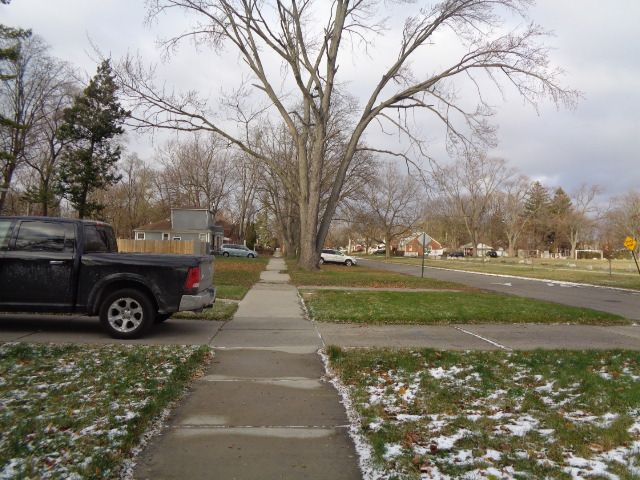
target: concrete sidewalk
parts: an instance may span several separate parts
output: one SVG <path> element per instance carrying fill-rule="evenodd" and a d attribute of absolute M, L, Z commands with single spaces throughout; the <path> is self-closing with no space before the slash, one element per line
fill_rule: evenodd
<path fill-rule="evenodd" d="M 621 349 L 640 350 L 640 326 L 603 326 L 552 324 L 476 324 L 431 326 L 423 325 L 378 325 L 317 323 L 317 327 L 327 345 L 336 345 L 344 348 L 369 347 L 432 348 L 442 350 L 499 350 L 570 349 L 576 350 L 593 349 Z"/>
<path fill-rule="evenodd" d="M 234 319 L 223 326 L 211 343 L 215 350 L 215 358 L 206 375 L 198 380 L 187 398 L 177 409 L 164 433 L 153 439 L 140 457 L 134 475 L 139 479 L 361 479 L 356 452 L 348 434 L 348 421 L 336 391 L 323 380 L 324 370 L 316 351 L 322 344 L 313 324 L 304 319 L 295 287 L 287 284 L 289 276 L 280 272 L 287 269 L 282 259 L 273 258 L 259 281 L 241 302 Z"/>

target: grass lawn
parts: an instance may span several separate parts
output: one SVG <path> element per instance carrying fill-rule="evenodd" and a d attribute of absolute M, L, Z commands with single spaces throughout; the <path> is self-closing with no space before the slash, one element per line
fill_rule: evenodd
<path fill-rule="evenodd" d="M 571 260 L 533 259 L 532 263 L 527 264 L 519 263 L 522 259 L 506 258 L 495 258 L 483 259 L 468 258 L 464 259 L 450 259 L 430 260 L 426 262 L 426 266 L 487 273 L 514 275 L 529 278 L 545 279 L 633 289 L 640 290 L 640 277 L 633 262 L 620 260 L 613 261 L 612 275 L 609 274 L 607 261 L 595 260 Z M 402 257 L 396 257 L 387 261 L 396 263 L 419 264 L 422 260 Z M 372 257 L 371 260 L 380 260 Z"/>
<path fill-rule="evenodd" d="M 631 479 L 640 477 L 640 353 L 627 351 L 583 351 L 485 352 L 440 352 L 432 350 L 341 350 L 331 346 L 328 351 L 331 366 L 346 387 L 359 418 L 359 431 L 370 447 L 374 464 L 382 478 L 395 479 L 525 479 L 570 479 L 574 478 Z"/>
<path fill-rule="evenodd" d="M 230 320 L 238 309 L 238 304 L 230 302 L 225 302 L 218 299 L 212 308 L 205 309 L 200 312 L 184 311 L 173 314 L 171 318 L 176 319 L 186 319 L 214 321 L 226 321 Z"/>
<path fill-rule="evenodd" d="M 0 346 L 0 478 L 118 479 L 122 464 L 147 428 L 169 403 L 181 396 L 186 385 L 210 355 L 208 347 L 124 345 L 83 346 L 69 345 L 63 346 L 8 343 Z"/>
<path fill-rule="evenodd" d="M 429 324 L 482 323 L 560 323 L 583 324 L 626 324 L 631 323 L 619 316 L 613 314 L 530 299 L 484 292 L 386 292 L 319 290 L 302 290 L 302 296 L 313 320 L 343 323 Z"/>
<path fill-rule="evenodd" d="M 470 288 L 456 283 L 440 281 L 427 278 L 420 278 L 394 273 L 384 270 L 379 270 L 358 266 L 348 267 L 340 265 L 322 265 L 320 271 L 310 272 L 301 269 L 291 260 L 286 263 L 293 283 L 297 286 L 327 286 L 350 287 L 393 288 L 455 289 L 467 290 Z"/>
<path fill-rule="evenodd" d="M 216 256 L 215 263 L 214 283 L 217 288 L 217 297 L 224 299 L 242 299 L 248 291 L 260 278 L 260 274 L 265 268 L 270 259 L 268 256 L 262 256 L 253 259 L 247 258 Z"/>

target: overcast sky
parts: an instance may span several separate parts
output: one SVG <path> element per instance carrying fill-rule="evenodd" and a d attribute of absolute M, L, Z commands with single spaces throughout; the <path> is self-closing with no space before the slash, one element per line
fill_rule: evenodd
<path fill-rule="evenodd" d="M 599 0 L 542 0 L 530 10 L 529 18 L 556 34 L 545 42 L 554 48 L 551 60 L 566 70 L 565 84 L 584 92 L 584 97 L 575 111 L 557 110 L 551 104 L 542 104 L 538 115 L 512 92 L 496 105 L 498 112 L 495 121 L 499 128 L 499 146 L 490 153 L 507 159 L 510 165 L 551 188 L 561 186 L 569 192 L 583 183 L 601 185 L 607 197 L 640 188 L 640 11 L 640 0 L 621 0 L 606 2 Z M 145 6 L 143 0 L 13 0 L 9 6 L 0 5 L 0 23 L 32 29 L 50 44 L 53 55 L 72 64 L 88 77 L 95 73 L 96 59 L 91 42 L 103 53 L 117 59 L 128 52 L 140 52 L 147 62 L 162 62 L 155 43 L 158 37 L 180 32 L 188 21 L 177 11 L 153 25 L 145 25 Z M 236 56 L 229 52 L 220 57 L 209 51 L 195 52 L 193 46 L 185 46 L 167 63 L 161 65 L 159 73 L 163 80 L 179 89 L 197 88 L 207 96 L 216 97 L 222 89 L 232 87 L 241 77 Z M 345 58 L 340 67 L 341 78 L 356 97 L 377 77 L 375 67 L 381 59 L 355 51 L 353 57 Z M 142 158 L 153 162 L 153 146 L 148 138 L 131 135 L 128 149 L 138 152 Z M 425 123 L 421 129 L 427 131 L 435 157 L 443 159 L 442 134 Z M 376 44 L 376 53 L 387 59 L 396 51 L 392 32 Z M 389 26 L 400 25 L 405 12 L 394 11 Z M 367 139 L 379 144 L 384 140 L 374 132 L 369 132 Z M 396 137 L 384 141 L 399 142 Z M 419 6 L 432 2 L 417 2 Z"/>

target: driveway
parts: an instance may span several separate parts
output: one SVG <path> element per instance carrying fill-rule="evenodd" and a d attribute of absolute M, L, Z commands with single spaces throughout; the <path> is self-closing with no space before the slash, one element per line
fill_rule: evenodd
<path fill-rule="evenodd" d="M 426 277 L 439 280 L 455 282 L 481 289 L 579 307 L 589 308 L 619 315 L 632 320 L 640 320 L 640 292 L 554 281 L 535 280 L 518 277 L 508 277 L 452 270 L 441 268 L 425 267 L 424 273 Z M 389 263 L 364 259 L 359 262 L 364 266 L 417 276 L 421 275 L 421 265 L 406 265 Z"/>
<path fill-rule="evenodd" d="M 102 328 L 97 317 L 72 316 L 68 315 L 38 315 L 1 313 L 0 318 L 0 342 L 13 342 L 17 341 L 39 343 L 117 344 L 148 344 L 155 345 L 168 344 L 191 345 L 205 345 L 210 343 L 224 322 L 174 319 L 170 319 L 163 323 L 154 326 L 144 338 L 136 340 L 120 340 L 114 339 L 107 335 Z"/>

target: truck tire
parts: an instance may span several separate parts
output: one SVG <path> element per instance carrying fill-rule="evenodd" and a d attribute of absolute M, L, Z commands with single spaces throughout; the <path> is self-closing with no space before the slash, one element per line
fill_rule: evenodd
<path fill-rule="evenodd" d="M 145 334 L 154 323 L 156 314 L 151 301 L 146 294 L 136 289 L 127 288 L 115 291 L 107 295 L 102 302 L 99 311 L 100 320 L 103 326 L 113 338 L 124 339 L 132 339 L 139 338 Z"/>

